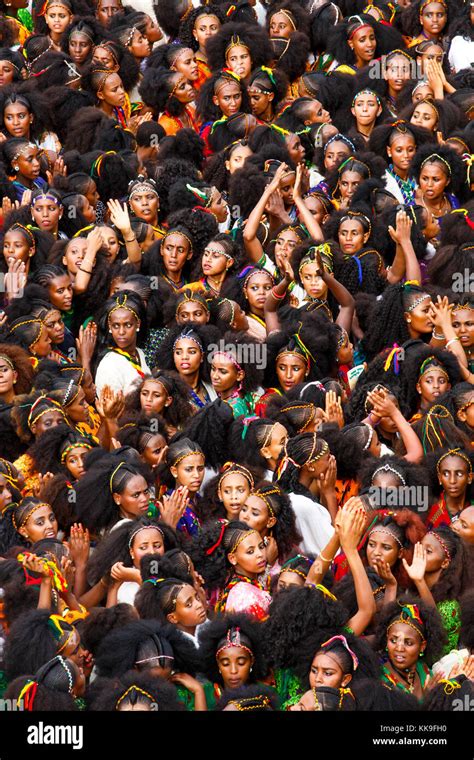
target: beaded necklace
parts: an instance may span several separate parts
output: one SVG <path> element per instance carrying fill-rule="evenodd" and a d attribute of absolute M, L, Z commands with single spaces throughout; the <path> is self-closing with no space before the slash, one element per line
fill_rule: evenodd
<path fill-rule="evenodd" d="M 414 205 L 415 180 L 412 178 L 406 179 L 408 180 L 403 180 L 395 171 L 393 163 L 390 163 L 388 169 L 389 174 L 394 178 L 402 194 L 404 202 L 404 205 Z"/>
<path fill-rule="evenodd" d="M 111 350 L 126 359 L 134 368 L 142 379 L 145 377 L 145 373 L 143 371 L 141 367 L 131 355 L 127 352 L 121 349 L 117 348 L 112 348 Z"/>
<path fill-rule="evenodd" d="M 219 595 L 215 608 L 215 612 L 225 612 L 228 596 L 233 587 L 242 582 L 250 584 L 264 592 L 264 587 L 258 580 L 235 574 L 227 584 L 224 589 Z"/>
<path fill-rule="evenodd" d="M 173 289 L 177 291 L 181 289 L 186 283 L 185 279 L 186 278 L 182 277 L 178 284 L 176 283 L 170 279 L 167 275 L 163 274 L 162 277 Z"/>

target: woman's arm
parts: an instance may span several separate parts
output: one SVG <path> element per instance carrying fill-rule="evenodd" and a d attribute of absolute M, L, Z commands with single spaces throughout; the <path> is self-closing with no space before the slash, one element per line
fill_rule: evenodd
<path fill-rule="evenodd" d="M 99 228 L 95 228 L 87 235 L 87 247 L 85 255 L 77 272 L 73 286 L 74 294 L 83 294 L 88 288 L 95 264 L 97 252 L 104 244 L 101 232 Z"/>
<path fill-rule="evenodd" d="M 110 213 L 110 220 L 121 233 L 126 247 L 128 257 L 127 262 L 135 265 L 137 269 L 140 269 L 142 258 L 142 253 L 134 232 L 131 227 L 129 214 L 125 202 L 122 206 L 118 200 L 112 199 L 107 202 L 108 209 Z"/>
<path fill-rule="evenodd" d="M 384 390 L 373 390 L 367 394 L 367 398 L 373 405 L 373 412 L 370 414 L 379 417 L 390 417 L 396 426 L 405 447 L 406 453 L 403 458 L 407 461 L 416 463 L 420 462 L 423 457 L 424 453 L 422 445 L 418 437 L 410 424 L 404 417 L 393 401 L 388 397 Z M 374 421 L 369 417 L 367 419 L 368 423 L 374 425 Z"/>
<path fill-rule="evenodd" d="M 341 511 L 338 518 L 341 547 L 345 554 L 353 578 L 358 607 L 356 614 L 346 623 L 353 631 L 355 635 L 362 635 L 370 623 L 376 611 L 376 605 L 368 577 L 357 549 L 366 524 L 366 513 L 363 506 L 358 506 L 358 501 L 349 499 Z"/>
<path fill-rule="evenodd" d="M 332 273 L 328 272 L 322 264 L 323 280 L 327 285 L 329 290 L 333 295 L 340 307 L 339 313 L 336 319 L 336 324 L 345 329 L 349 335 L 352 328 L 352 322 L 355 309 L 355 301 L 351 294 L 344 285 L 337 280 Z"/>
<path fill-rule="evenodd" d="M 250 214 L 244 227 L 243 237 L 245 249 L 251 261 L 257 264 L 263 255 L 263 249 L 260 242 L 257 237 L 258 229 L 267 204 L 272 194 L 278 190 L 282 176 L 289 170 L 286 164 L 282 164 L 277 170 L 272 180 L 265 189 L 259 201 Z"/>
<path fill-rule="evenodd" d="M 391 284 L 395 284 L 401 281 L 404 276 L 409 280 L 415 280 L 421 283 L 421 270 L 411 240 L 411 231 L 413 222 L 405 211 L 401 210 L 396 214 L 396 227 L 389 226 L 388 230 L 392 239 L 396 244 L 396 252 L 394 260 L 391 266 L 387 271 L 387 281 Z"/>
<path fill-rule="evenodd" d="M 301 193 L 301 186 L 303 174 L 303 164 L 298 164 L 296 172 L 296 178 L 293 193 L 294 202 L 297 208 L 300 222 L 304 224 L 311 238 L 318 242 L 324 242 L 324 237 L 322 229 L 312 213 L 310 212 L 305 203 Z"/>
<path fill-rule="evenodd" d="M 280 330 L 280 321 L 278 317 L 277 310 L 279 306 L 284 298 L 293 279 L 293 274 L 289 263 L 286 259 L 283 263 L 285 267 L 285 273 L 283 279 L 268 292 L 264 308 L 264 312 L 267 334 Z"/>
<path fill-rule="evenodd" d="M 415 583 L 420 599 L 430 606 L 436 608 L 436 604 L 425 579 L 426 569 L 426 551 L 421 543 L 416 543 L 414 549 L 413 562 L 409 566 L 406 560 L 402 558 L 403 565 L 410 578 Z"/>

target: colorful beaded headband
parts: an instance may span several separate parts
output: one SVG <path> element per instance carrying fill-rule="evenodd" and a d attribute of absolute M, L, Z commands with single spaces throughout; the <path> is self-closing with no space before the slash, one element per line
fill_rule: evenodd
<path fill-rule="evenodd" d="M 409 313 L 413 311 L 417 306 L 425 300 L 427 299 L 431 299 L 431 296 L 428 294 L 424 294 L 413 301 L 413 303 L 405 310 Z"/>
<path fill-rule="evenodd" d="M 455 448 L 449 450 L 443 454 L 438 460 L 436 466 L 438 474 L 440 473 L 440 466 L 442 461 L 449 456 L 457 456 L 462 459 L 466 462 L 469 468 L 469 473 L 472 474 L 473 472 L 472 465 L 470 460 L 468 456 L 459 448 Z"/>
<path fill-rule="evenodd" d="M 185 339 L 193 341 L 198 347 L 202 354 L 204 353 L 204 349 L 200 339 L 197 335 L 193 335 L 191 330 L 187 331 L 185 330 L 180 333 L 175 340 L 173 344 L 173 352 L 174 352 L 177 344 L 180 340 Z"/>
<path fill-rule="evenodd" d="M 241 648 L 248 652 L 251 657 L 253 663 L 254 655 L 251 649 L 243 644 L 241 640 L 240 628 L 238 627 L 228 629 L 226 636 L 226 641 L 216 652 L 216 659 L 223 650 L 230 648 Z"/>
<path fill-rule="evenodd" d="M 82 442 L 77 442 L 67 446 L 64 450 L 61 455 L 61 463 L 65 462 L 67 456 L 72 450 L 80 448 L 84 448 L 90 451 L 93 447 L 92 445 L 85 442 L 81 443 Z"/>
<path fill-rule="evenodd" d="M 35 239 L 32 231 L 26 226 L 17 222 L 16 222 L 5 232 L 20 230 L 26 234 L 30 242 L 30 247 L 35 244 Z"/>
<path fill-rule="evenodd" d="M 387 634 L 391 627 L 392 627 L 396 624 L 401 623 L 408 625 L 420 635 L 423 643 L 427 642 L 424 635 L 424 624 L 420 614 L 419 608 L 416 604 L 402 605 L 399 603 L 402 609 L 399 617 L 391 622 L 387 627 Z"/>
<path fill-rule="evenodd" d="M 116 710 L 123 700 L 133 691 L 134 691 L 150 700 L 152 703 L 156 703 L 156 700 L 149 692 L 145 691 L 136 685 L 134 684 L 128 688 L 116 702 L 115 708 Z"/>
<path fill-rule="evenodd" d="M 222 469 L 222 473 L 219 479 L 217 487 L 218 492 L 220 491 L 222 482 L 229 475 L 236 474 L 240 474 L 248 481 L 251 491 L 254 487 L 254 479 L 251 473 L 247 468 L 242 465 L 232 462 L 228 462 L 223 465 Z"/>
<path fill-rule="evenodd" d="M 231 549 L 226 553 L 230 554 L 235 554 L 240 543 L 253 533 L 257 535 L 260 540 L 260 535 L 257 530 L 250 529 L 252 530 L 245 531 L 237 538 L 234 544 Z"/>
<path fill-rule="evenodd" d="M 428 531 L 427 535 L 431 535 L 436 539 L 443 549 L 449 562 L 451 562 L 452 559 L 451 554 L 444 540 L 434 531 Z"/>
<path fill-rule="evenodd" d="M 449 382 L 449 374 L 433 355 L 431 355 L 425 359 L 421 365 L 418 376 L 418 380 L 430 371 L 430 367 L 432 366 L 443 374 Z"/>
<path fill-rule="evenodd" d="M 12 514 L 12 522 L 13 526 L 17 532 L 24 526 L 32 514 L 33 514 L 38 510 L 43 507 L 47 507 L 51 510 L 51 505 L 45 502 L 41 502 L 38 504 L 33 504 L 29 510 L 25 514 L 18 525 L 16 521 L 14 511 Z"/>
<path fill-rule="evenodd" d="M 333 142 L 337 142 L 341 141 L 349 147 L 352 152 L 355 152 L 355 147 L 352 141 L 344 135 L 339 132 L 328 139 L 324 146 L 323 153 L 325 154 L 327 149 Z"/>
<path fill-rule="evenodd" d="M 125 294 L 115 298 L 115 304 L 110 310 L 108 314 L 108 321 L 110 325 L 111 316 L 113 312 L 120 309 L 124 309 L 130 311 L 135 317 L 138 323 L 140 321 L 139 316 L 136 310 L 131 306 L 127 304 L 128 296 Z"/>
<path fill-rule="evenodd" d="M 128 197 L 130 201 L 135 194 L 145 192 L 150 192 L 159 197 L 158 192 L 153 184 L 149 181 L 142 180 L 137 182 L 129 192 L 129 196 Z"/>
<path fill-rule="evenodd" d="M 227 59 L 229 51 L 234 47 L 240 46 L 246 48 L 244 49 L 250 50 L 247 44 L 241 40 L 239 36 L 237 35 L 232 35 L 232 36 L 225 50 L 225 59 Z"/>
<path fill-rule="evenodd" d="M 275 487 L 263 493 L 260 489 L 255 491 L 251 494 L 263 500 L 267 507 L 270 517 L 276 517 L 275 513 L 268 496 L 272 495 L 281 495 L 280 488 Z"/>
<path fill-rule="evenodd" d="M 375 532 L 389 535 L 392 538 L 399 544 L 400 548 L 403 548 L 403 544 L 400 540 L 395 534 L 395 533 L 385 526 L 381 527 L 376 525 L 369 533 L 369 537 Z"/>
<path fill-rule="evenodd" d="M 222 89 L 229 84 L 232 83 L 231 79 L 240 86 L 241 80 L 240 76 L 228 69 L 222 69 L 221 74 L 214 84 L 214 95 L 217 96 Z"/>
<path fill-rule="evenodd" d="M 37 146 L 32 143 L 28 142 L 28 143 L 22 146 L 15 154 L 12 159 L 12 162 L 16 160 L 22 155 L 32 148 L 36 148 Z"/>
<path fill-rule="evenodd" d="M 451 176 L 451 168 L 447 160 L 443 158 L 443 157 L 436 153 L 432 153 L 426 158 L 422 162 L 420 166 L 420 171 L 424 167 L 426 163 L 430 162 L 432 163 L 438 161 L 442 163 L 447 168 L 449 176 Z"/>
<path fill-rule="evenodd" d="M 189 456 L 198 455 L 202 457 L 205 462 L 205 456 L 203 452 L 201 451 L 188 451 L 188 452 L 180 456 L 175 460 L 172 462 L 172 466 L 177 467 L 179 463 Z"/>
<path fill-rule="evenodd" d="M 136 536 L 141 532 L 145 530 L 153 529 L 158 531 L 161 535 L 164 540 L 164 534 L 161 528 L 157 525 L 149 525 L 147 526 L 141 526 L 134 531 L 132 533 L 129 539 L 128 545 L 130 549 Z"/>
<path fill-rule="evenodd" d="M 358 668 L 359 662 L 358 658 L 349 646 L 346 637 L 342 635 L 335 635 L 321 645 L 320 650 L 321 651 L 326 647 L 335 642 L 340 641 L 342 645 L 346 650 L 349 654 L 352 660 L 354 672 Z M 328 656 L 330 656 L 328 652 Z"/>
<path fill-rule="evenodd" d="M 31 426 L 44 414 L 52 410 L 48 408 L 39 413 L 36 417 L 33 417 L 33 414 L 36 407 L 40 402 L 46 400 L 52 404 L 54 408 L 53 411 L 60 411 L 64 417 L 64 413 L 60 405 L 58 402 L 42 394 L 32 405 L 28 416 L 27 423 L 29 428 L 31 429 Z"/>
<path fill-rule="evenodd" d="M 447 13 L 448 8 L 444 0 L 424 0 L 424 1 L 420 7 L 419 12 L 419 17 L 420 23 L 421 23 L 423 16 L 423 11 L 426 6 L 433 3 L 434 2 L 443 5 Z"/>
<path fill-rule="evenodd" d="M 237 711 L 248 711 L 256 709 L 271 709 L 271 703 L 269 697 L 266 695 L 257 695 L 253 697 L 242 698 L 238 700 L 232 700 L 227 704 L 232 704 L 236 707 Z"/>
<path fill-rule="evenodd" d="M 220 250 L 216 248 L 213 248 L 208 245 L 204 249 L 203 253 L 214 253 L 223 256 L 229 260 L 234 258 L 233 254 L 228 253 L 224 250 Z"/>

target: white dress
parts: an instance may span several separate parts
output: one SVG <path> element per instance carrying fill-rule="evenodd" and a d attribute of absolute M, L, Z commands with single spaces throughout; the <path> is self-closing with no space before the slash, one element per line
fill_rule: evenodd
<path fill-rule="evenodd" d="M 474 40 L 468 39 L 462 36 L 458 35 L 452 39 L 448 54 L 449 63 L 455 74 L 462 69 L 468 69 L 472 67 L 474 63 Z"/>
<path fill-rule="evenodd" d="M 328 510 L 318 503 L 305 496 L 298 494 L 290 493 L 289 496 L 296 519 L 296 526 L 302 538 L 299 548 L 302 553 L 318 555 L 324 548 L 334 534 L 334 530 Z"/>
<path fill-rule="evenodd" d="M 125 395 L 134 389 L 134 384 L 140 376 L 129 360 L 114 351 L 109 351 L 100 362 L 96 372 L 95 381 L 97 396 L 100 397 L 102 388 L 107 385 L 111 387 L 114 391 L 118 391 L 122 390 Z M 146 362 L 145 355 L 141 349 L 137 349 L 140 360 L 140 365 L 142 370 L 145 374 L 149 374 L 150 370 Z"/>

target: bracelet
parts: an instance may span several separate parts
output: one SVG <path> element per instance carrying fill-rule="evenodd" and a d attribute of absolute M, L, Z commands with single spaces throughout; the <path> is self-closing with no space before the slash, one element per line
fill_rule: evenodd
<path fill-rule="evenodd" d="M 136 241 L 136 237 L 135 235 L 132 239 L 128 240 L 124 238 L 124 242 L 126 243 L 130 243 Z"/>
<path fill-rule="evenodd" d="M 455 337 L 455 338 L 449 340 L 446 344 L 446 348 L 448 348 L 452 343 L 460 341 L 460 339 L 459 337 Z"/>
<path fill-rule="evenodd" d="M 92 273 L 92 271 L 86 270 L 81 267 L 79 267 L 79 270 L 83 272 L 87 273 L 91 275 Z"/>
<path fill-rule="evenodd" d="M 282 295 L 280 295 L 275 292 L 275 288 L 272 288 L 271 293 L 277 300 L 281 300 L 285 298 L 286 294 L 286 290 Z"/>
<path fill-rule="evenodd" d="M 320 552 L 319 557 L 319 558 L 325 562 L 331 563 L 332 562 L 334 558 L 326 559 Z"/>
<path fill-rule="evenodd" d="M 437 340 L 443 341 L 445 340 L 445 336 L 442 334 L 437 334 L 435 330 L 433 330 L 432 333 L 432 337 Z"/>

